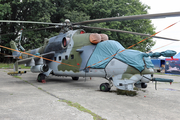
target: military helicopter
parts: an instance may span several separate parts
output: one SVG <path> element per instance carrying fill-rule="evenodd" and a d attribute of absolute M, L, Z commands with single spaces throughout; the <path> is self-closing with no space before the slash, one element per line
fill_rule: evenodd
<path fill-rule="evenodd" d="M 140 88 L 146 88 L 148 82 L 152 81 L 167 82 L 173 82 L 173 79 L 162 79 L 153 77 L 154 70 L 153 69 L 153 65 L 149 57 L 155 55 L 154 53 L 149 54 L 142 52 L 136 50 L 126 49 L 118 42 L 114 40 L 109 40 L 107 34 L 87 33 L 82 29 L 72 30 L 73 27 L 78 28 L 84 28 L 95 29 L 127 33 L 151 37 L 151 35 L 144 34 L 133 32 L 111 29 L 100 28 L 96 27 L 84 26 L 86 24 L 115 21 L 128 20 L 148 19 L 152 19 L 168 17 L 180 16 L 180 12 L 174 12 L 170 13 L 152 14 L 115 17 L 99 19 L 84 21 L 82 22 L 72 23 L 68 20 L 65 21 L 65 23 L 47 23 L 43 22 L 23 21 L 4 20 L 0 20 L 0 22 L 30 23 L 37 24 L 45 24 L 54 25 L 61 28 L 60 34 L 49 39 L 45 38 L 44 41 L 44 45 L 38 48 L 24 52 L 18 51 L 17 44 L 13 41 L 10 42 L 13 58 L 22 58 L 16 61 L 14 65 L 14 72 L 7 73 L 10 75 L 14 75 L 26 73 L 26 71 L 18 71 L 18 64 L 26 64 L 26 66 L 31 66 L 31 72 L 35 73 L 39 73 L 37 80 L 39 82 L 45 82 L 45 78 L 50 75 L 61 76 L 70 76 L 73 80 L 77 80 L 81 77 L 101 77 L 105 78 L 109 81 L 100 85 L 100 90 L 105 92 L 109 91 L 113 85 L 117 88 L 123 90 L 133 91 L 134 86 Z M 170 57 L 174 56 L 177 52 L 171 50 L 159 53 L 161 55 L 166 57 Z M 177 41 L 179 40 L 157 36 L 153 36 L 153 37 L 171 40 Z"/>

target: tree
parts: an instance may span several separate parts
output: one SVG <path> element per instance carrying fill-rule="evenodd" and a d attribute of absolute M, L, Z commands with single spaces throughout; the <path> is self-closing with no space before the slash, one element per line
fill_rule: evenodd
<path fill-rule="evenodd" d="M 102 0 L 94 3 L 95 5 L 92 14 L 95 14 L 96 12 L 96 16 L 94 15 L 90 15 L 94 17 L 92 18 L 101 18 L 112 17 L 123 16 L 136 15 L 143 14 L 147 14 L 147 9 L 149 9 L 150 8 L 146 5 L 144 5 L 138 0 Z M 100 23 L 101 26 L 105 28 L 108 28 L 117 29 L 129 31 L 142 33 L 149 34 L 154 34 L 154 29 L 152 23 L 151 25 L 151 20 L 145 20 L 141 19 L 143 20 L 134 20 L 118 21 L 112 22 Z M 136 43 L 145 38 L 145 37 L 125 33 L 109 32 L 110 31 L 106 32 L 104 31 L 102 32 L 108 34 L 109 38 L 112 39 L 119 41 L 122 45 L 126 48 Z M 153 39 L 147 39 L 149 40 L 145 41 L 139 45 L 136 46 L 131 49 L 135 49 L 143 51 L 149 51 L 151 47 L 155 44 L 152 40 Z"/>
<path fill-rule="evenodd" d="M 58 7 L 57 11 L 54 16 L 59 15 L 57 20 L 56 17 L 51 18 L 52 22 L 53 21 L 59 22 L 58 21 L 62 22 L 67 18 L 71 20 L 71 22 L 79 22 L 90 19 L 94 19 L 112 17 L 123 16 L 136 15 L 143 14 L 147 14 L 147 11 L 150 7 L 141 3 L 139 0 L 80 0 L 82 1 L 74 0 L 69 0 L 65 2 L 59 0 L 59 3 L 58 3 L 56 7 Z M 141 19 L 143 20 L 130 20 L 122 21 L 108 22 L 92 24 L 90 25 L 93 26 L 105 28 L 117 29 L 129 31 L 142 33 L 149 34 L 154 34 L 154 28 L 152 24 L 151 25 L 151 20 L 147 20 Z M 108 35 L 110 40 L 111 39 L 119 41 L 125 48 L 126 48 L 138 42 L 146 37 L 135 35 L 124 33 L 120 33 L 107 31 L 93 30 L 86 29 L 86 32 L 93 32 L 104 33 Z M 143 51 L 149 51 L 151 47 L 155 44 L 151 38 L 134 47 L 131 49 L 135 49 Z M 65 5 L 65 7 L 61 6 Z M 75 16 L 77 17 L 72 17 Z"/>
<path fill-rule="evenodd" d="M 0 2 L 0 5 L 6 4 L 10 6 L 11 10 L 10 12 L 7 12 L 0 18 L 6 20 L 26 21 L 30 21 L 47 22 L 51 22 L 50 17 L 51 19 L 51 15 L 55 12 L 56 8 L 52 3 L 48 1 L 34 0 L 28 0 L 30 1 L 24 0 L 21 2 L 18 0 L 13 0 L 15 1 L 9 0 L 4 0 Z M 22 29 L 24 29 L 22 41 L 22 43 L 26 49 L 31 49 L 39 47 L 43 42 L 45 37 L 53 36 L 51 35 L 54 34 L 52 31 L 46 32 L 46 30 L 42 31 L 27 31 L 26 33 L 26 30 L 39 28 L 46 27 L 48 26 L 46 25 L 37 24 L 33 24 L 13 23 L 2 23 L 1 26 L 1 34 L 12 33 L 14 32 L 14 34 L 3 35 L 1 38 L 2 43 L 0 44 L 8 47 L 10 46 L 9 44 L 10 40 L 16 40 L 14 39 L 18 36 L 18 32 Z"/>
<path fill-rule="evenodd" d="M 11 8 L 9 4 L 7 3 L 3 4 L 0 4 L 0 15 L 0 19 L 3 19 L 5 14 L 10 14 L 11 12 Z M 5 49 L 0 48 L 0 61 L 1 63 L 4 59 L 4 55 L 3 55 L 5 50 L 8 51 Z M 0 45 L 2 45 L 3 41 L 2 42 L 2 38 L 0 35 Z M 3 30 L 3 29 L 4 28 L 0 27 L 0 32 Z M 3 1 L 4 0 L 0 0 L 0 3 Z M 0 23 L 0 25 L 1 27 L 2 23 Z"/>
<path fill-rule="evenodd" d="M 3 3 L 5 4 L 0 4 L 0 19 L 3 19 L 4 15 L 11 12 L 11 8 L 9 4 L 7 3 Z M 3 0 L 0 0 L 1 3 Z"/>
<path fill-rule="evenodd" d="M 110 17 L 124 16 L 142 14 L 147 14 L 148 6 L 143 4 L 138 0 L 80 0 L 82 1 L 76 0 L 27 0 L 22 0 L 22 2 L 19 0 L 0 0 L 0 19 L 9 20 L 37 21 L 40 22 L 53 22 L 57 23 L 64 22 L 65 19 L 69 19 L 73 22 L 79 22 L 91 19 L 105 18 Z M 1 45 L 9 47 L 10 40 L 15 40 L 21 28 L 24 28 L 22 43 L 21 43 L 25 49 L 31 49 L 39 47 L 43 42 L 45 37 L 49 38 L 59 33 L 59 29 L 55 29 L 49 30 L 50 29 L 39 31 L 28 31 L 26 30 L 47 27 L 48 25 L 33 24 L 11 23 L 0 23 L 1 30 L 0 34 L 5 34 L 14 32 L 14 34 L 10 34 L 1 36 Z M 148 34 L 154 34 L 154 29 L 152 23 L 151 25 L 151 20 L 145 20 L 133 20 L 121 21 L 107 22 L 92 24 L 89 26 L 93 26 L 105 28 L 117 29 L 143 33 Z M 86 29 L 87 32 L 93 32 L 104 33 L 108 35 L 110 39 L 117 40 L 126 48 L 133 44 L 135 44 L 146 37 L 141 36 L 123 33 L 119 33 L 107 31 L 103 31 L 90 29 Z M 131 49 L 137 49 L 143 51 L 149 51 L 151 47 L 155 44 L 152 40 L 153 39 L 149 39 Z"/>

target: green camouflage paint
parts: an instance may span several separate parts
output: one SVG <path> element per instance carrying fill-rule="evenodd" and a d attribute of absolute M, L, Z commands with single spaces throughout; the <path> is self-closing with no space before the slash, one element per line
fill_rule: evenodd
<path fill-rule="evenodd" d="M 76 51 L 76 49 L 81 49 L 83 46 L 92 45 L 92 44 L 89 40 L 90 33 L 80 34 L 80 30 L 78 31 L 73 35 L 71 40 L 75 41 L 74 42 L 73 48 L 72 49 L 68 58 L 68 60 L 63 59 L 62 62 L 62 63 L 69 64 L 74 66 L 78 66 L 76 67 L 74 67 L 62 64 L 58 65 L 58 69 L 59 71 L 63 71 L 67 70 L 68 71 L 79 72 L 79 69 L 81 65 L 82 61 L 82 59 L 79 52 Z M 72 60 L 72 55 L 74 55 L 74 57 Z"/>
<path fill-rule="evenodd" d="M 135 68 L 128 65 L 128 66 L 127 70 L 123 73 L 122 77 L 122 81 L 124 79 L 129 79 L 135 74 L 140 74 L 140 72 L 136 69 Z"/>

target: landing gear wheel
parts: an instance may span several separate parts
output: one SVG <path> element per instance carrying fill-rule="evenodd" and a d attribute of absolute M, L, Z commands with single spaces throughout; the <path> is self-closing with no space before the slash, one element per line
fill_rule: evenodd
<path fill-rule="evenodd" d="M 104 92 L 106 92 L 110 91 L 111 87 L 110 87 L 109 83 L 102 83 L 100 86 L 100 90 Z"/>
<path fill-rule="evenodd" d="M 79 77 L 72 77 L 72 80 L 76 81 L 79 80 Z"/>
<path fill-rule="evenodd" d="M 111 88 L 109 83 L 105 83 L 108 87 L 108 91 L 110 91 Z"/>
<path fill-rule="evenodd" d="M 37 78 L 37 81 L 40 82 L 44 82 L 45 80 L 45 75 L 41 73 L 40 73 Z"/>

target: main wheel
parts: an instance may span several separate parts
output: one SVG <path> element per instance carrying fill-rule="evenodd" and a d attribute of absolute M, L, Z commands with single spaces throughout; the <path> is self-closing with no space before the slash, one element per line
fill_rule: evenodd
<path fill-rule="evenodd" d="M 109 92 L 111 88 L 109 83 L 104 83 L 107 85 L 108 89 Z"/>
<path fill-rule="evenodd" d="M 110 87 L 109 83 L 102 83 L 100 86 L 100 90 L 104 92 L 106 92 L 110 91 Z"/>
<path fill-rule="evenodd" d="M 41 81 L 45 80 L 45 75 L 41 73 L 40 73 L 37 78 L 38 83 L 39 82 L 43 82 Z"/>
<path fill-rule="evenodd" d="M 76 80 L 75 81 L 79 80 L 79 77 L 72 77 L 72 80 Z"/>

